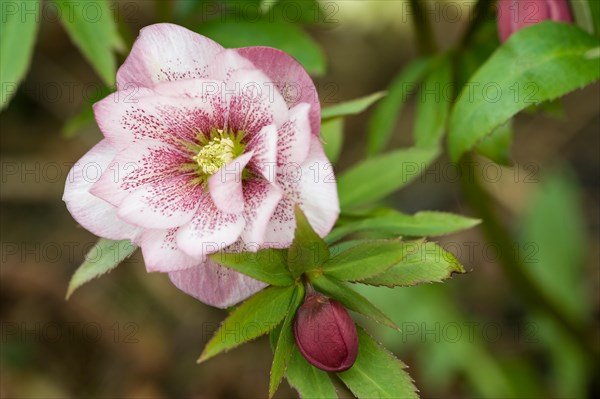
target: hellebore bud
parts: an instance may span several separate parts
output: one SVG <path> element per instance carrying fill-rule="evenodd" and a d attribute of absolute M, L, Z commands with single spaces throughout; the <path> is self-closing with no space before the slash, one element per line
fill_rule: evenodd
<path fill-rule="evenodd" d="M 358 353 L 358 338 L 355 324 L 345 308 L 340 303 L 314 291 L 307 293 L 304 302 L 297 312 L 294 323 L 294 335 L 298 348 L 307 361 L 316 367 L 325 371 L 338 372 L 348 370 L 354 363 Z"/>
<path fill-rule="evenodd" d="M 572 22 L 571 14 L 567 0 L 499 0 L 497 16 L 498 31 L 501 42 L 506 41 L 511 34 L 520 29 L 547 20 L 551 20 L 565 22 Z"/>

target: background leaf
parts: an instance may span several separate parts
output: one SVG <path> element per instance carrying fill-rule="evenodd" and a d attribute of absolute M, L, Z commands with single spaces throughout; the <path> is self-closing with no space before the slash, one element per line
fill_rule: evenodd
<path fill-rule="evenodd" d="M 438 155 L 438 150 L 434 148 L 426 149 L 411 148 L 398 150 L 389 153 L 365 160 L 341 174 L 338 179 L 338 191 L 341 209 L 346 209 L 376 201 L 404 186 L 420 175 Z"/>
<path fill-rule="evenodd" d="M 418 398 L 417 391 L 410 376 L 404 370 L 407 366 L 391 353 L 381 346 L 366 332 L 358 326 L 359 346 L 359 352 L 355 364 L 348 370 L 337 374 L 340 378 L 358 399 L 385 398 L 395 399 L 400 398 Z"/>
<path fill-rule="evenodd" d="M 2 21 L 0 28 L 0 110 L 7 106 L 12 96 L 16 93 L 18 85 L 24 77 L 30 64 L 40 19 L 39 12 L 42 4 L 39 0 L 29 1 L 10 1 L 2 4 Z M 32 11 L 23 12 L 25 8 Z"/>
<path fill-rule="evenodd" d="M 381 285 L 390 287 L 399 286 L 411 286 L 423 283 L 439 282 L 450 277 L 454 273 L 465 273 L 464 269 L 453 255 L 436 244 L 432 242 L 405 242 L 404 245 L 404 256 L 401 261 L 396 264 L 382 273 L 366 279 L 362 280 L 361 283 L 380 286 Z"/>
<path fill-rule="evenodd" d="M 451 159 L 455 161 L 465 152 L 475 147 L 480 140 L 521 110 L 532 104 L 556 98 L 592 82 L 600 78 L 600 59 L 585 59 L 584 54 L 598 45 L 599 41 L 576 26 L 547 21 L 522 29 L 511 36 L 472 77 L 460 94 L 451 115 L 448 142 Z"/>
<path fill-rule="evenodd" d="M 336 390 L 327 373 L 314 367 L 307 362 L 301 354 L 296 346 L 294 346 L 292 355 L 286 373 L 287 380 L 292 387 L 297 390 L 301 398 L 306 399 L 314 399 L 318 398 L 329 399 L 338 398 Z"/>
<path fill-rule="evenodd" d="M 388 88 L 388 94 L 378 105 L 375 109 L 372 116 L 369 121 L 367 151 L 368 155 L 372 156 L 385 149 L 393 132 L 394 126 L 408 97 L 417 87 L 428 68 L 430 60 L 426 59 L 419 59 L 408 64 L 396 78 L 392 82 Z"/>
<path fill-rule="evenodd" d="M 296 24 L 280 21 L 271 21 L 262 20 L 254 21 L 233 19 L 225 24 L 219 19 L 203 23 L 196 31 L 216 41 L 226 48 L 232 48 L 252 46 L 266 46 L 278 48 L 286 52 L 298 60 L 310 74 L 320 75 L 324 74 L 326 69 L 326 60 L 324 54 L 318 44 Z"/>
<path fill-rule="evenodd" d="M 339 158 L 343 143 L 343 127 L 344 123 L 343 118 L 332 118 L 321 123 L 321 136 L 325 152 L 329 160 L 334 164 Z"/>
<path fill-rule="evenodd" d="M 371 105 L 386 95 L 386 92 L 381 91 L 360 98 L 336 104 L 322 109 L 321 114 L 322 119 L 325 120 L 332 118 L 358 114 L 364 111 Z"/>
<path fill-rule="evenodd" d="M 58 7 L 61 16 L 60 20 L 73 42 L 80 50 L 102 79 L 106 85 L 114 87 L 116 77 L 116 61 L 113 52 L 116 50 L 120 51 L 124 50 L 124 44 L 118 32 L 111 9 L 107 1 L 85 0 L 74 2 L 67 0 L 53 0 Z"/>
<path fill-rule="evenodd" d="M 207 344 L 198 360 L 199 363 L 207 360 L 222 352 L 227 351 L 267 333 L 283 320 L 286 314 L 295 289 L 294 285 L 287 287 L 269 287 L 259 292 L 244 302 L 230 314 Z"/>
<path fill-rule="evenodd" d="M 438 145 L 445 131 L 451 103 L 453 99 L 452 70 L 452 59 L 448 56 L 443 56 L 432 68 L 432 70 L 421 86 L 419 93 L 415 115 L 414 138 L 416 147 L 422 147 L 426 148 Z"/>
<path fill-rule="evenodd" d="M 108 272 L 116 267 L 121 262 L 132 254 L 138 248 L 128 240 L 123 240 L 117 241 L 101 238 L 90 250 L 87 254 L 85 260 L 72 276 L 67 290 L 66 299 L 69 299 L 75 290 L 84 284 Z"/>
<path fill-rule="evenodd" d="M 511 162 L 510 159 L 510 148 L 513 136 L 512 119 L 509 119 L 508 121 L 494 129 L 494 131 L 489 135 L 483 138 L 477 145 L 475 149 L 476 152 L 484 156 L 501 165 L 509 166 Z"/>

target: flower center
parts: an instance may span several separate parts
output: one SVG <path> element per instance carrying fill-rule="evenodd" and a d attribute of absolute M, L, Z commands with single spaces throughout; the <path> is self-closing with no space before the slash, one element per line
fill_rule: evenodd
<path fill-rule="evenodd" d="M 211 175 L 217 172 L 217 170 L 234 159 L 235 143 L 231 138 L 225 137 L 214 137 L 205 145 L 201 148 L 197 155 L 193 156 L 192 158 L 198 165 L 203 173 Z"/>

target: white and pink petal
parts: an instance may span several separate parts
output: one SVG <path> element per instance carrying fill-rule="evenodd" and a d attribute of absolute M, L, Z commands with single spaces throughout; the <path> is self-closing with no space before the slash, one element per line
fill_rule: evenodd
<path fill-rule="evenodd" d="M 223 267 L 210 260 L 206 260 L 202 265 L 184 270 L 169 273 L 169 277 L 175 286 L 184 292 L 207 304 L 220 308 L 226 308 L 240 302 L 266 287 L 266 284 L 242 274 Z"/>
<path fill-rule="evenodd" d="M 102 199 L 91 194 L 90 190 L 93 184 L 100 178 L 103 173 L 111 173 L 106 169 L 117 152 L 106 140 L 102 140 L 91 149 L 73 166 L 68 175 L 63 198 L 69 211 L 81 226 L 98 236 L 116 240 L 123 239 L 132 239 L 140 232 L 139 228 L 120 219 L 117 215 L 117 208 Z"/>
<path fill-rule="evenodd" d="M 244 210 L 244 197 L 242 189 L 242 178 L 243 171 L 253 155 L 252 151 L 245 153 L 229 162 L 214 173 L 208 180 L 208 187 L 210 195 L 217 209 L 223 212 L 238 214 Z"/>
<path fill-rule="evenodd" d="M 177 247 L 176 240 L 177 228 L 160 230 L 152 229 L 147 229 L 142 232 L 136 240 L 136 242 L 141 248 L 146 268 L 148 272 L 169 272 L 187 269 L 193 267 L 198 267 L 204 261 L 189 256 L 182 251 Z"/>

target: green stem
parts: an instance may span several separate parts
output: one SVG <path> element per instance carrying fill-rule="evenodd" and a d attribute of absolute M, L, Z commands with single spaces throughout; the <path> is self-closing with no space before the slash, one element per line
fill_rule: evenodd
<path fill-rule="evenodd" d="M 512 240 L 510 234 L 500 221 L 492 206 L 492 200 L 482 187 L 475 177 L 477 175 L 471 156 L 464 156 L 460 162 L 460 167 L 463 172 L 461 182 L 464 193 L 471 207 L 483 221 L 482 227 L 488 240 L 497 245 L 499 251 L 502 255 L 501 262 L 506 276 L 515 290 L 526 303 L 551 316 L 573 340 L 588 357 L 593 361 L 598 354 L 598 348 L 592 333 L 588 335 L 588 329 L 574 322 L 557 307 L 531 278 L 525 271 L 525 267 L 522 262 L 523 256 Z"/>
<path fill-rule="evenodd" d="M 417 33 L 417 42 L 421 55 L 430 55 L 435 53 L 437 49 L 432 29 L 423 7 L 422 0 L 409 0 L 410 5 L 412 12 L 412 18 L 413 24 Z"/>

